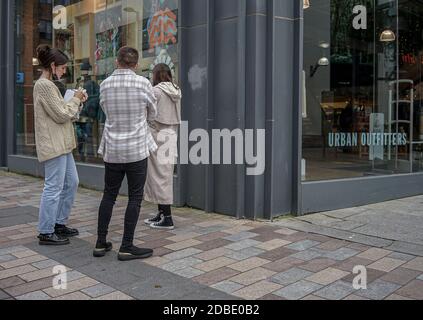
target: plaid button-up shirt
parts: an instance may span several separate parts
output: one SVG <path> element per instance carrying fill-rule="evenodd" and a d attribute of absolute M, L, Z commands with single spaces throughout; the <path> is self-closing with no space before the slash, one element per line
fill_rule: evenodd
<path fill-rule="evenodd" d="M 133 70 L 122 69 L 118 69 L 100 85 L 100 104 L 106 116 L 106 121 L 100 148 L 98 153 L 102 155 L 105 162 L 116 164 L 132 163 L 144 160 L 149 157 L 151 152 L 157 151 L 157 146 L 150 132 L 147 120 L 151 120 L 155 118 L 157 114 L 156 99 L 151 83 L 145 78 L 136 74 Z"/>

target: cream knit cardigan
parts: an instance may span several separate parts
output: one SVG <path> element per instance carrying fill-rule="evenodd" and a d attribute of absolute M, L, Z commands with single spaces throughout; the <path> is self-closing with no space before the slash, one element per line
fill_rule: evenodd
<path fill-rule="evenodd" d="M 56 86 L 52 81 L 45 79 L 41 79 L 36 82 L 33 93 L 34 97 L 35 121 L 35 134 L 37 154 L 39 162 L 44 162 L 63 155 L 71 153 L 76 147 L 75 134 L 73 123 L 73 119 L 77 116 L 81 103 L 80 99 L 76 98 L 71 99 L 68 103 L 65 102 L 60 92 Z"/>

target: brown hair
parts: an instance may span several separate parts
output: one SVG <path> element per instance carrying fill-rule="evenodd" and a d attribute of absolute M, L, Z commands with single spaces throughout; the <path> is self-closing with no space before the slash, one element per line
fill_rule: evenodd
<path fill-rule="evenodd" d="M 52 48 L 48 45 L 41 45 L 36 48 L 37 57 L 38 59 L 40 64 L 43 68 L 51 71 L 51 64 L 53 63 L 57 66 L 66 65 L 69 61 L 69 60 L 65 53 L 63 53 L 60 49 Z"/>
<path fill-rule="evenodd" d="M 169 66 L 166 64 L 161 63 L 156 65 L 153 70 L 153 85 L 156 86 L 161 83 L 164 82 L 171 82 L 177 90 L 178 89 L 180 88 L 175 84 L 174 85 L 173 79 L 172 72 Z"/>
<path fill-rule="evenodd" d="M 136 49 L 129 47 L 126 46 L 121 48 L 118 52 L 117 60 L 120 67 L 131 69 L 135 68 L 138 63 L 139 59 L 139 53 Z"/>

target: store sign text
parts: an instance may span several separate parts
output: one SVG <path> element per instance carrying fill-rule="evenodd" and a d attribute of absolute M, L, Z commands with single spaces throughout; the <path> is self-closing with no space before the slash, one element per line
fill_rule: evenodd
<path fill-rule="evenodd" d="M 328 137 L 328 146 L 332 148 L 341 147 L 376 146 L 403 146 L 407 144 L 407 134 L 401 133 L 330 133 Z"/>

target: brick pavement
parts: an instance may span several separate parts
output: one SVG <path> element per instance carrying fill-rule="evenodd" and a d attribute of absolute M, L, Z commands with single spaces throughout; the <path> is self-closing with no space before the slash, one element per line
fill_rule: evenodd
<path fill-rule="evenodd" d="M 136 244 L 156 249 L 155 254 L 151 259 L 124 264 L 116 261 L 116 252 L 122 236 L 126 197 L 119 197 L 110 228 L 110 239 L 114 244 L 115 250 L 105 259 L 93 259 L 90 252 L 96 240 L 96 217 L 101 193 L 80 188 L 71 219 L 70 225 L 79 229 L 81 234 L 68 248 L 42 248 L 37 245 L 36 236 L 37 213 L 42 186 L 42 180 L 29 177 L 0 172 L 0 299 L 37 300 L 55 299 L 80 300 L 97 299 L 101 300 L 156 299 L 258 299 L 268 300 L 301 299 L 307 300 L 410 299 L 423 299 L 423 257 L 416 256 L 333 238 L 327 236 L 299 231 L 272 223 L 237 220 L 219 215 L 208 214 L 188 208 L 174 209 L 174 218 L 177 228 L 172 231 L 151 230 L 140 222 L 136 232 Z M 358 265 L 366 266 L 368 271 L 368 290 L 353 290 L 352 283 L 354 277 L 353 268 Z M 58 265 L 67 267 L 67 290 L 57 290 L 53 288 L 53 268 Z M 141 220 L 155 213 L 152 205 L 143 205 Z"/>

